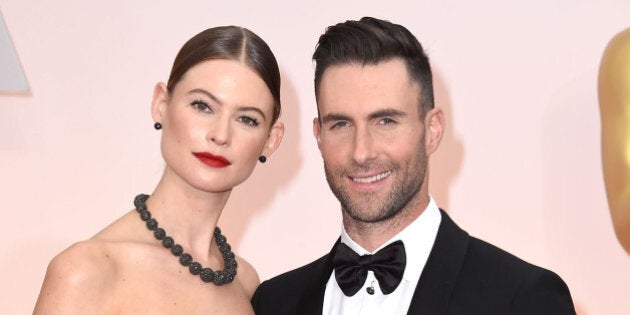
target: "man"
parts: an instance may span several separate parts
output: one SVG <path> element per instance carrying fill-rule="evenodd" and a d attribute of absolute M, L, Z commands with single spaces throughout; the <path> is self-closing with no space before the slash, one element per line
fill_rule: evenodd
<path fill-rule="evenodd" d="M 428 60 L 416 38 L 404 27 L 367 16 L 359 21 L 348 21 L 331 27 L 321 36 L 313 58 L 316 62 L 315 91 L 319 116 L 313 121 L 313 130 L 324 161 L 326 177 L 331 189 L 341 203 L 343 224 L 342 235 L 330 253 L 310 264 L 261 283 L 252 301 L 257 314 L 467 314 L 575 314 L 571 296 L 565 283 L 554 273 L 527 263 L 489 244 L 470 236 L 456 225 L 435 203 L 428 193 L 428 157 L 437 150 L 444 130 L 444 113 L 433 105 L 432 77 Z"/>

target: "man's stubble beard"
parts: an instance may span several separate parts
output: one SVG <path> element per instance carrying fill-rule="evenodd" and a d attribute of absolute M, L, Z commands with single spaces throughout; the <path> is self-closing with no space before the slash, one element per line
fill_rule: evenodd
<path fill-rule="evenodd" d="M 384 198 L 380 198 L 376 193 L 366 193 L 356 197 L 362 199 L 357 202 L 353 202 L 351 196 L 344 186 L 344 181 L 351 181 L 343 170 L 333 170 L 324 162 L 325 173 L 327 181 L 332 191 L 339 201 L 342 207 L 342 211 L 355 221 L 363 223 L 378 223 L 393 219 L 406 209 L 413 206 L 411 201 L 417 202 L 427 169 L 427 157 L 424 150 L 424 141 L 422 141 L 421 149 L 417 156 L 418 160 L 409 171 L 401 171 L 401 165 L 395 164 L 388 168 L 392 170 L 392 176 L 394 176 L 402 174 L 403 178 L 395 178 L 390 191 Z M 368 168 L 365 166 L 358 166 L 355 168 Z"/>

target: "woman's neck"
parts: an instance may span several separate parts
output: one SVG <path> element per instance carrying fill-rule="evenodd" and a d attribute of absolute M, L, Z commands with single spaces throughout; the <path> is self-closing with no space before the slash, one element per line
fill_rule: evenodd
<path fill-rule="evenodd" d="M 231 191 L 216 193 L 206 192 L 193 187 L 167 169 L 156 188 L 146 203 L 153 218 L 157 220 L 160 227 L 179 244 L 185 248 L 194 258 L 204 260 L 198 255 L 208 255 L 209 251 L 214 242 L 213 233 L 223 209 L 229 197 Z"/>

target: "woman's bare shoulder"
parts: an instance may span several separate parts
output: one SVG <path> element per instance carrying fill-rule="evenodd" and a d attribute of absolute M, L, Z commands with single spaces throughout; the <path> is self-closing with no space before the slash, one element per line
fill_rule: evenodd
<path fill-rule="evenodd" d="M 108 293 L 109 283 L 115 270 L 115 263 L 111 258 L 107 244 L 97 240 L 89 240 L 76 243 L 60 253 L 52 259 L 48 266 L 45 277 L 35 309 L 34 313 L 62 313 L 66 314 L 81 313 L 92 313 L 92 307 L 102 305 L 103 299 Z"/>
<path fill-rule="evenodd" d="M 61 252 L 50 261 L 35 309 L 35 313 L 58 313 L 71 314 L 75 312 L 86 314 L 96 312 L 90 307 L 99 307 L 98 313 L 103 313 L 103 307 L 112 296 L 117 284 L 117 275 L 127 262 L 128 257 L 133 257 L 141 243 L 130 231 L 125 215 L 88 240 L 77 242 Z"/>
<path fill-rule="evenodd" d="M 256 289 L 260 283 L 259 277 L 254 267 L 247 261 L 240 256 L 236 256 L 237 264 L 238 262 L 237 276 L 245 291 L 249 298 L 251 299 Z"/>

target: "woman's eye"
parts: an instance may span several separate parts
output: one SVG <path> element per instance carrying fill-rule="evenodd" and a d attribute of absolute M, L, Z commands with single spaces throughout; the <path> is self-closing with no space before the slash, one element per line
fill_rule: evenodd
<path fill-rule="evenodd" d="M 240 119 L 239 120 L 249 126 L 250 126 L 254 127 L 259 125 L 259 121 L 254 118 L 253 118 L 246 116 L 242 116 L 238 118 Z"/>
<path fill-rule="evenodd" d="M 207 103 L 206 103 L 202 101 L 195 101 L 191 103 L 191 107 L 192 106 L 197 110 L 201 112 L 204 112 L 211 111 L 211 110 Z"/>

